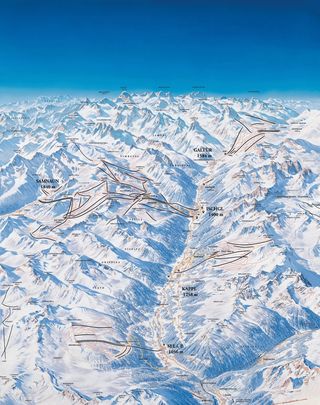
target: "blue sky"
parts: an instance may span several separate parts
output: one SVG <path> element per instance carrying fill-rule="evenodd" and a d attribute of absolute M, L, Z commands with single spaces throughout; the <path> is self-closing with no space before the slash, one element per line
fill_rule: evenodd
<path fill-rule="evenodd" d="M 77 0 L 0 0 L 0 95 L 26 93 L 96 93 L 100 90 L 118 91 L 125 86 L 129 90 L 157 90 L 159 86 L 165 86 L 175 93 L 188 92 L 199 86 L 209 93 L 224 95 L 241 95 L 257 89 L 263 94 L 273 93 L 284 94 L 320 94 L 320 0 L 256 0 L 187 1 L 168 0 Z"/>

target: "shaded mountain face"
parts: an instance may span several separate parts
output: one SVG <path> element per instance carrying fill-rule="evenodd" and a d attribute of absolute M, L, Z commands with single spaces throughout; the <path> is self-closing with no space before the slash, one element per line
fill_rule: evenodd
<path fill-rule="evenodd" d="M 0 106 L 0 180 L 0 278 L 1 404 L 168 404 L 233 404 L 242 402 L 259 405 L 302 401 L 313 405 L 320 396 L 320 356 L 318 348 L 320 321 L 320 189 L 320 111 L 303 101 L 292 101 L 203 97 L 196 93 L 178 97 L 166 92 L 136 94 L 124 92 L 114 99 L 43 98 Z"/>

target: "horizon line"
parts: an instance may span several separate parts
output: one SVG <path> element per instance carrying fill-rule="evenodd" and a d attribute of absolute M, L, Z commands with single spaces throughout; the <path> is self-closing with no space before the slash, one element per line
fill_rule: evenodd
<path fill-rule="evenodd" d="M 205 86 L 191 86 L 190 90 L 180 91 L 171 89 L 171 86 L 159 86 L 155 89 L 153 88 L 131 89 L 123 86 L 119 89 L 108 90 L 108 89 L 62 89 L 45 88 L 41 89 L 35 88 L 30 88 L 0 87 L 0 103 L 4 104 L 19 101 L 27 101 L 43 97 L 68 97 L 75 98 L 88 97 L 101 98 L 112 98 L 120 96 L 123 92 L 132 95 L 139 95 L 151 93 L 159 94 L 161 93 L 171 95 L 175 97 L 181 97 L 192 94 L 201 94 L 206 97 L 216 98 L 259 99 L 277 98 L 282 99 L 301 100 L 305 101 L 310 100 L 320 100 L 320 91 L 302 91 L 292 90 L 278 91 L 274 90 L 266 91 L 261 91 L 257 89 L 248 90 L 245 92 L 215 92 L 210 90 L 206 90 Z"/>

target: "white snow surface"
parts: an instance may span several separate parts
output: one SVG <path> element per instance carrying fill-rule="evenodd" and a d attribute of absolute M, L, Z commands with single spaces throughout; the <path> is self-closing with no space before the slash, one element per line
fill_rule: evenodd
<path fill-rule="evenodd" d="M 124 92 L 114 98 L 79 99 L 68 97 L 47 97 L 0 106 L 0 353 L 0 405 L 108 404 L 145 405 L 240 404 L 266 405 L 281 404 L 318 404 L 320 396 L 320 110 L 304 101 L 248 98 L 216 98 L 194 93 L 178 96 L 163 92 L 137 94 Z"/>

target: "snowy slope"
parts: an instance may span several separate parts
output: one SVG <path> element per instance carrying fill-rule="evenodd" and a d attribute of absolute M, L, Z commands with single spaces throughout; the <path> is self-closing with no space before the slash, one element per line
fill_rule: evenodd
<path fill-rule="evenodd" d="M 1 345 L 0 400 L 1 404 L 155 404 L 275 404 L 297 402 L 316 405 L 320 394 L 320 356 L 318 348 L 320 321 L 320 180 L 320 111 L 303 101 L 292 101 L 204 97 L 198 93 L 176 96 L 166 92 L 133 94 L 124 92 L 113 99 L 76 99 L 69 97 L 44 98 L 0 106 L 0 236 L 0 337 Z"/>

